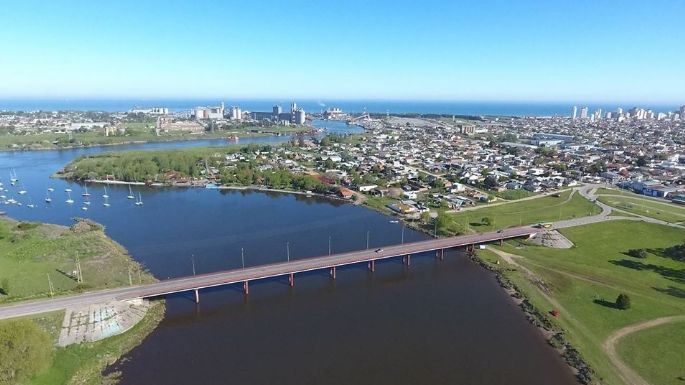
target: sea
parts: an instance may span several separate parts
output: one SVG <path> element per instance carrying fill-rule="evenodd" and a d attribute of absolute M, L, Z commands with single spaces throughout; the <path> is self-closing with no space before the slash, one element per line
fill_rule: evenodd
<path fill-rule="evenodd" d="M 652 110 L 656 113 L 661 112 L 678 111 L 678 105 L 628 104 L 591 103 L 575 102 L 522 102 L 490 101 L 418 101 L 396 100 L 307 100 L 277 99 L 167 99 L 159 98 L 157 99 L 0 99 L 0 111 L 89 111 L 124 112 L 136 108 L 166 107 L 173 112 L 188 110 L 200 106 L 218 106 L 222 102 L 227 106 L 237 106 L 245 111 L 270 111 L 274 105 L 281 105 L 286 111 L 293 102 L 310 113 L 322 112 L 328 108 L 336 107 L 350 113 L 361 113 L 365 111 L 371 113 L 406 114 L 438 114 L 466 116 L 486 116 L 490 115 L 505 116 L 570 116 L 573 106 L 580 108 L 587 106 L 592 113 L 598 109 L 605 111 L 614 111 L 618 108 L 629 109 L 635 106 Z"/>

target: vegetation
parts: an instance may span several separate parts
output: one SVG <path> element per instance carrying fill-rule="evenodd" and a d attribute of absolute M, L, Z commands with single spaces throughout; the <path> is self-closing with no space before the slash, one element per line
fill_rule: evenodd
<path fill-rule="evenodd" d="M 265 161 L 264 157 L 276 149 L 268 145 L 262 146 L 251 144 L 244 146 L 197 148 L 178 150 L 124 152 L 98 154 L 82 157 L 67 165 L 61 175 L 66 178 L 100 180 L 112 178 L 129 182 L 156 182 L 170 184 L 186 183 L 192 180 L 200 179 L 225 185 L 254 186 L 263 186 L 268 188 L 301 191 L 312 191 L 320 193 L 336 193 L 338 188 L 328 185 L 315 176 L 301 173 L 295 173 L 284 167 L 275 167 Z"/>
<path fill-rule="evenodd" d="M 632 249 L 628 250 L 627 254 L 632 257 L 637 258 L 646 258 L 647 256 L 647 252 L 646 250 L 641 248 L 642 249 Z"/>
<path fill-rule="evenodd" d="M 615 302 L 616 308 L 623 310 L 628 310 L 631 306 L 631 302 L 630 297 L 626 294 L 623 293 L 619 294 Z"/>
<path fill-rule="evenodd" d="M 642 376 L 649 379 L 653 385 L 682 385 L 685 380 L 685 367 L 683 363 L 683 347 L 685 343 L 684 322 L 677 322 L 647 329 L 628 335 L 623 338 L 618 348 L 618 352 L 625 362 L 637 371 Z M 644 348 L 649 345 L 649 349 Z"/>
<path fill-rule="evenodd" d="M 155 303 L 148 311 L 147 315 L 131 329 L 124 333 L 96 342 L 73 345 L 62 348 L 55 348 L 48 360 L 48 368 L 40 372 L 30 381 L 31 385 L 95 384 L 114 383 L 119 373 L 113 373 L 104 378 L 102 372 L 110 365 L 139 344 L 152 332 L 163 318 L 164 314 L 164 307 L 162 303 Z M 60 316 L 57 322 L 61 322 Z"/>
<path fill-rule="evenodd" d="M 524 189 L 508 189 L 501 192 L 492 192 L 492 194 L 499 198 L 507 200 L 516 200 L 536 195 L 535 193 L 528 191 Z"/>
<path fill-rule="evenodd" d="M 446 233 L 458 234 L 464 227 L 470 231 L 481 232 L 522 225 L 581 217 L 601 213 L 599 207 L 571 190 L 560 193 L 558 197 L 549 196 L 518 202 L 514 202 L 491 207 L 485 206 L 475 209 L 449 214 L 452 225 L 447 226 Z M 490 220 L 483 221 L 483 217 Z"/>
<path fill-rule="evenodd" d="M 289 133 L 305 131 L 310 128 L 300 126 L 292 127 L 265 128 L 250 126 L 239 126 L 226 131 L 219 130 L 212 132 L 206 132 L 198 134 L 187 132 L 176 132 L 162 133 L 158 136 L 154 131 L 154 123 L 129 122 L 124 125 L 128 128 L 124 134 L 105 136 L 103 132 L 98 131 L 76 132 L 72 133 L 71 137 L 65 133 L 14 134 L 7 133 L 0 133 L 0 150 L 13 150 L 52 149 L 112 145 L 143 142 L 156 142 L 221 138 L 231 135 L 236 135 L 240 137 L 251 137 L 272 135 L 276 133 Z"/>
<path fill-rule="evenodd" d="M 636 214 L 645 216 L 673 223 L 685 221 L 685 208 L 671 203 L 664 202 L 662 203 L 651 199 L 641 198 L 638 196 L 600 195 L 598 199 L 601 202 L 621 210 Z"/>
<path fill-rule="evenodd" d="M 131 259 L 124 249 L 105 235 L 101 226 L 86 220 L 79 220 L 71 227 L 34 223 L 18 222 L 5 218 L 0 218 L 0 284 L 2 288 L 0 303 L 50 295 L 50 282 L 56 295 L 89 289 L 129 285 L 129 269 L 137 281 L 151 282 L 153 278 L 144 271 L 143 267 Z M 77 258 L 85 281 L 79 283 L 75 277 Z"/>
<path fill-rule="evenodd" d="M 23 383 L 48 366 L 52 348 L 52 342 L 48 333 L 42 330 L 33 321 L 22 319 L 20 320 L 12 320 L 0 323 L 0 385 L 10 385 Z"/>
<path fill-rule="evenodd" d="M 602 342 L 617 330 L 633 324 L 666 316 L 685 314 L 685 263 L 668 255 L 666 251 L 680 244 L 685 236 L 685 232 L 680 229 L 635 221 L 609 221 L 595 224 L 565 229 L 560 231 L 576 245 L 569 249 L 553 249 L 517 241 L 505 242 L 503 250 L 523 257 L 516 262 L 534 273 L 533 278 L 519 269 L 502 269 L 503 274 L 523 290 L 531 303 L 544 314 L 553 309 L 559 310 L 558 317 L 544 317 L 564 330 L 566 337 L 596 372 L 603 384 L 623 384 L 602 348 Z M 632 343 L 629 352 L 638 356 L 650 355 L 654 347 L 669 342 L 670 354 L 682 357 L 685 353 L 685 344 L 673 345 L 670 341 L 639 339 L 640 343 Z M 672 379 L 683 374 L 681 362 L 672 359 L 661 366 L 663 372 L 658 375 L 647 371 L 640 371 L 652 384 L 662 383 L 659 376 L 667 376 Z M 626 249 L 643 249 L 647 251 L 646 257 L 639 260 L 630 259 L 624 254 Z M 613 300 L 623 293 L 622 303 L 630 303 L 630 311 L 619 311 L 622 305 Z M 499 261 L 498 257 L 491 257 L 485 261 Z M 627 352 L 619 343 L 619 352 Z M 622 359 L 629 360 L 629 355 L 621 355 Z"/>

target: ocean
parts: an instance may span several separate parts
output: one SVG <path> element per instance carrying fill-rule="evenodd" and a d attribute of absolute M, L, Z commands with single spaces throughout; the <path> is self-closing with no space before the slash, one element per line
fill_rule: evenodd
<path fill-rule="evenodd" d="M 437 101 L 358 100 L 296 100 L 298 106 L 304 108 L 308 113 L 319 112 L 331 107 L 341 108 L 345 112 L 358 113 L 362 112 L 399 114 L 404 113 L 460 115 L 545 116 L 570 116 L 574 103 L 518 102 Z M 175 112 L 191 109 L 198 106 L 217 106 L 223 101 L 226 107 L 235 105 L 246 111 L 271 111 L 272 107 L 277 104 L 288 110 L 292 101 L 283 99 L 230 99 L 225 99 L 0 99 L 0 110 L 17 111 L 54 111 L 58 110 L 124 112 L 133 108 L 166 107 Z M 619 107 L 628 110 L 636 105 L 610 105 L 588 104 L 591 113 L 600 108 L 604 111 L 614 111 Z M 660 112 L 677 111 L 678 105 L 649 105 L 645 104 L 638 107 L 651 109 L 656 113 Z M 579 109 L 587 104 L 575 103 Z"/>

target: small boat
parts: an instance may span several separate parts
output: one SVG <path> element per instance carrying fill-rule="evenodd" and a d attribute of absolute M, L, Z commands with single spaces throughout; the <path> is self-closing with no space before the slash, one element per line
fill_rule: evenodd
<path fill-rule="evenodd" d="M 68 198 L 66 201 L 67 204 L 73 204 L 74 202 L 73 198 L 72 200 L 70 194 L 70 189 L 68 192 L 67 190 Z"/>
<path fill-rule="evenodd" d="M 107 188 L 108 187 L 104 186 L 104 194 L 101 196 L 106 199 L 110 197 L 109 196 L 107 192 Z"/>
<path fill-rule="evenodd" d="M 23 185 L 22 183 L 22 189 L 18 191 L 18 194 L 23 195 L 27 193 L 27 191 Z"/>
<path fill-rule="evenodd" d="M 87 206 L 83 206 L 81 209 L 84 211 L 87 211 L 88 209 L 88 207 Z"/>
<path fill-rule="evenodd" d="M 30 208 L 34 208 L 35 206 L 32 201 L 30 197 L 29 198 L 29 204 L 27 204 L 27 207 Z"/>
<path fill-rule="evenodd" d="M 47 189 L 47 191 L 52 192 L 54 191 L 54 188 L 50 187 Z"/>
<path fill-rule="evenodd" d="M 400 221 L 396 220 L 391 220 L 388 222 L 393 223 L 397 223 Z"/>
<path fill-rule="evenodd" d="M 49 188 L 46 194 L 45 201 L 47 203 L 51 203 L 52 201 L 51 197 L 50 196 L 50 190 Z"/>
<path fill-rule="evenodd" d="M 91 195 L 88 191 L 87 186 L 88 185 L 84 185 L 85 190 L 81 195 L 85 197 L 87 197 Z"/>
<path fill-rule="evenodd" d="M 135 195 L 134 197 L 132 190 L 131 185 L 129 185 L 129 196 L 128 194 L 127 199 L 135 199 Z"/>
<path fill-rule="evenodd" d="M 92 203 L 89 201 L 84 201 L 84 205 L 89 205 Z"/>
<path fill-rule="evenodd" d="M 108 201 L 108 196 L 107 196 L 103 199 L 105 199 L 103 205 L 103 206 L 108 207 L 110 207 L 110 205 Z"/>
<path fill-rule="evenodd" d="M 13 168 L 10 172 L 10 179 L 11 185 L 15 185 L 18 180 L 16 173 L 16 172 Z"/>
<path fill-rule="evenodd" d="M 135 205 L 140 206 L 144 205 L 143 204 L 142 198 L 140 193 L 139 192 L 139 197 L 137 201 L 136 200 Z"/>
<path fill-rule="evenodd" d="M 72 189 L 70 188 L 66 188 L 64 191 L 68 193 L 72 192 Z"/>

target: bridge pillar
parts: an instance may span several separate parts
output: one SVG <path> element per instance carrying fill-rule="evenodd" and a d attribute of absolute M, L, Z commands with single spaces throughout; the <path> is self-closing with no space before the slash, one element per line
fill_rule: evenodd
<path fill-rule="evenodd" d="M 440 261 L 444 260 L 444 249 L 441 249 L 436 252 L 436 253 Z"/>
<path fill-rule="evenodd" d="M 199 291 L 198 289 L 194 289 L 195 303 L 198 304 L 199 304 Z"/>
<path fill-rule="evenodd" d="M 243 285 L 243 290 L 245 295 L 248 295 L 249 293 L 249 281 L 245 281 Z"/>
<path fill-rule="evenodd" d="M 368 268 L 371 272 L 375 272 L 375 260 L 370 260 L 368 264 Z"/>
<path fill-rule="evenodd" d="M 289 286 L 292 287 L 294 286 L 294 275 L 295 274 L 291 273 L 289 275 Z"/>
<path fill-rule="evenodd" d="M 410 254 L 406 255 L 403 259 L 403 260 L 405 264 L 405 265 L 409 266 L 411 263 L 411 255 Z"/>
<path fill-rule="evenodd" d="M 500 238 L 499 243 L 500 246 L 503 246 L 503 238 Z"/>
<path fill-rule="evenodd" d="M 330 277 L 335 280 L 336 278 L 336 268 L 334 265 L 330 270 Z"/>

